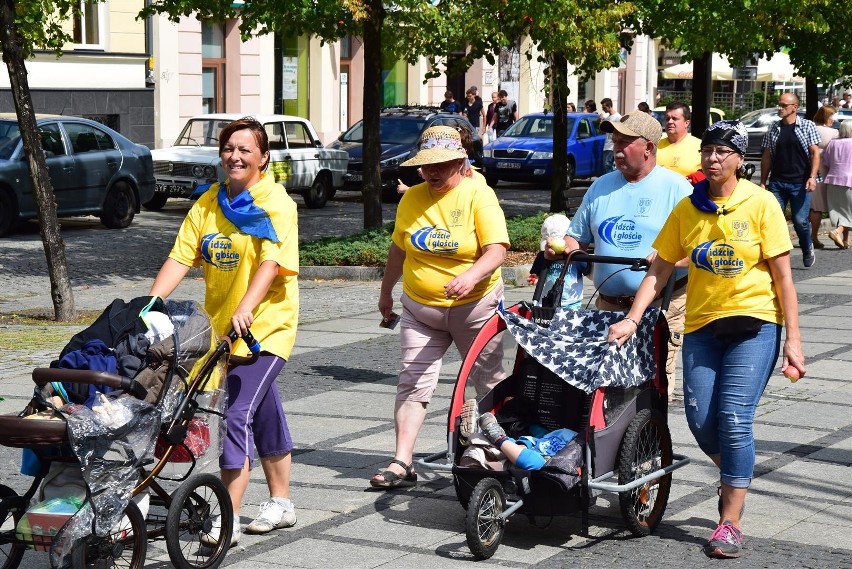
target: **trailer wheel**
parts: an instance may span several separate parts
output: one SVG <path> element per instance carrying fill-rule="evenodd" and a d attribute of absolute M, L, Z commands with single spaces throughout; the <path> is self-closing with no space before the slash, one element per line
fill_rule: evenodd
<path fill-rule="evenodd" d="M 622 440 L 618 458 L 619 484 L 627 484 L 665 466 L 671 465 L 673 460 L 671 436 L 667 424 L 660 414 L 648 409 L 638 412 L 629 425 Z M 661 521 L 666 508 L 671 486 L 671 473 L 662 477 L 650 481 L 630 491 L 619 493 L 620 508 L 624 520 L 630 531 L 636 536 L 646 536 L 653 532 Z"/>
<path fill-rule="evenodd" d="M 484 478 L 476 486 L 471 495 L 466 517 L 466 535 L 467 543 L 472 553 L 477 560 L 484 560 L 493 556 L 500 544 L 504 531 L 504 521 L 499 516 L 505 510 L 506 504 L 505 494 L 499 481 L 492 478 Z"/>

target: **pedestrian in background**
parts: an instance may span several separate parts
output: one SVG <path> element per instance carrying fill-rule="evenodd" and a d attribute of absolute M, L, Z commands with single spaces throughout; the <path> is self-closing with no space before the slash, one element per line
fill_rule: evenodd
<path fill-rule="evenodd" d="M 819 146 L 820 138 L 813 122 L 797 115 L 799 100 L 795 94 L 787 92 L 781 95 L 777 107 L 780 120 L 773 123 L 765 134 L 762 142 L 761 175 L 760 185 L 774 194 L 783 211 L 789 203 L 795 229 L 803 256 L 803 266 L 809 268 L 815 264 L 815 253 L 811 238 L 811 230 L 809 216 L 811 194 L 816 188 L 820 156 Z"/>
<path fill-rule="evenodd" d="M 569 102 L 568 104 L 567 102 L 567 112 L 572 113 L 578 112 L 577 111 L 576 106 L 573 102 Z"/>
<path fill-rule="evenodd" d="M 394 231 L 381 286 L 378 307 L 384 322 L 394 321 L 392 292 L 397 281 L 402 278 L 403 291 L 400 341 L 402 356 L 394 413 L 396 442 L 394 456 L 389 465 L 371 478 L 371 487 L 386 489 L 416 486 L 417 478 L 413 464 L 414 448 L 419 431 L 425 419 L 427 406 L 437 385 L 444 352 L 454 343 L 464 359 L 480 328 L 495 312 L 503 296 L 503 283 L 499 269 L 505 258 L 509 243 L 504 214 L 492 189 L 462 174 L 467 158 L 459 133 L 451 127 L 437 126 L 425 130 L 418 154 L 401 165 L 421 167 L 426 182 L 410 188 L 403 196 L 397 209 Z M 499 345 L 483 358 L 490 363 L 490 371 L 475 378 L 476 390 L 482 396 L 502 379 L 502 351 Z"/>
<path fill-rule="evenodd" d="M 505 90 L 500 90 L 498 103 L 496 104 L 493 119 L 493 125 L 496 136 L 499 137 L 518 120 L 518 113 L 517 104 L 512 100 L 508 98 L 508 92 Z"/>
<path fill-rule="evenodd" d="M 839 248 L 848 249 L 852 243 L 852 195 L 852 121 L 847 120 L 841 123 L 839 131 L 839 137 L 829 143 L 824 153 L 824 161 L 827 172 L 825 181 L 827 185 L 827 202 L 831 223 L 834 228 L 828 235 Z"/>
<path fill-rule="evenodd" d="M 484 125 L 485 113 L 482 101 L 476 94 L 475 88 L 471 87 L 466 93 L 466 98 L 462 105 L 461 112 L 481 136 L 485 131 Z"/>
<path fill-rule="evenodd" d="M 461 112 L 462 107 L 461 103 L 455 101 L 453 91 L 447 90 L 444 95 L 444 101 L 440 104 L 440 108 L 442 112 L 451 113 L 456 114 Z"/>
<path fill-rule="evenodd" d="M 652 113 L 650 106 L 645 102 L 640 102 L 637 107 L 639 111 L 644 112 L 649 114 L 653 114 Z"/>
<path fill-rule="evenodd" d="M 585 101 L 584 106 L 584 108 L 585 112 L 590 113 L 597 113 L 597 106 L 595 102 L 595 101 L 590 99 L 590 100 Z"/>
<path fill-rule="evenodd" d="M 678 101 L 666 105 L 664 126 L 665 136 L 658 145 L 657 160 L 659 164 L 693 180 L 693 174 L 701 171 L 701 161 L 699 153 L 701 140 L 690 134 L 689 129 L 691 122 L 691 111 L 689 105 Z M 704 179 L 702 174 L 699 179 Z"/>
<path fill-rule="evenodd" d="M 496 107 L 499 101 L 499 93 L 495 90 L 491 95 L 491 102 L 487 107 L 485 123 L 486 125 L 486 134 L 488 142 L 492 142 L 496 139 L 496 135 L 493 124 Z"/>
<path fill-rule="evenodd" d="M 292 442 L 276 380 L 290 355 L 295 342 L 299 303 L 297 277 L 299 269 L 297 214 L 295 202 L 267 170 L 270 158 L 268 138 L 264 126 L 250 117 L 229 123 L 219 134 L 219 154 L 227 179 L 223 184 L 215 183 L 192 206 L 180 228 L 173 248 L 154 281 L 149 295 L 166 297 L 172 293 L 192 266 L 202 266 L 205 285 L 204 305 L 217 336 L 223 336 L 233 329 L 241 338 L 249 329 L 262 348 L 259 357 L 248 364 L 235 361 L 250 354 L 244 342 L 235 342 L 226 377 L 228 404 L 225 419 L 227 428 L 220 458 L 221 476 L 233 503 L 234 523 L 231 545 L 237 544 L 241 537 L 239 513 L 243 496 L 249 483 L 256 449 L 266 478 L 270 498 L 261 504 L 259 516 L 246 528 L 249 533 L 266 533 L 274 529 L 293 526 L 296 522 L 295 508 L 289 498 Z M 215 547 L 219 540 L 222 520 L 216 517 L 208 533 L 202 535 L 202 542 Z M 228 259 L 220 260 L 216 252 L 227 249 Z"/>
<path fill-rule="evenodd" d="M 816 187 L 811 196 L 811 200 L 809 218 L 812 242 L 815 249 L 822 249 L 826 246 L 818 240 L 818 236 L 822 220 L 823 213 L 829 211 L 827 200 L 827 184 L 823 181 L 828 168 L 820 161 L 820 176 L 816 183 Z M 819 148 L 822 156 L 829 142 L 838 136 L 838 130 L 833 128 L 835 108 L 829 105 L 824 105 L 818 109 L 813 118 L 818 133 L 820 137 Z"/>
<path fill-rule="evenodd" d="M 718 466 L 720 475 L 719 522 L 703 549 L 706 555 L 716 558 L 738 558 L 743 536 L 740 525 L 746 494 L 753 477 L 755 461 L 753 422 L 755 410 L 777 361 L 782 324 L 786 327 L 782 368 L 793 366 L 802 377 L 806 372 L 798 322 L 798 302 L 791 271 L 789 253 L 792 248 L 784 214 L 773 197 L 741 177 L 749 131 L 738 121 L 721 121 L 707 128 L 701 142 L 702 167 L 707 180 L 697 183 L 690 198 L 677 204 L 654 242 L 657 253 L 626 317 L 610 327 L 608 339 L 621 345 L 636 331 L 636 323 L 664 287 L 678 260 L 689 259 L 685 332 L 683 347 L 685 413 L 688 425 L 702 451 Z"/>
<path fill-rule="evenodd" d="M 603 151 L 604 173 L 610 172 L 614 170 L 613 145 L 612 138 L 612 134 L 608 133 L 604 142 Z M 605 98 L 601 100 L 601 106 L 603 111 L 600 116 L 602 120 L 613 122 L 617 122 L 621 120 L 621 115 L 615 111 L 611 98 Z"/>

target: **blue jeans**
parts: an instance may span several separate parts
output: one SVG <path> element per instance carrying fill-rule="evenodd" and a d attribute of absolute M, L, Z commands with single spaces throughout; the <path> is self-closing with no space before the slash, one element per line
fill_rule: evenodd
<path fill-rule="evenodd" d="M 783 211 L 789 201 L 795 230 L 799 240 L 800 247 L 803 252 L 810 251 L 812 246 L 811 239 L 811 229 L 808 215 L 810 207 L 811 195 L 805 188 L 805 183 L 770 181 L 766 187 L 776 198 Z"/>
<path fill-rule="evenodd" d="M 614 164 L 614 150 L 603 150 L 603 157 L 604 173 L 608 173 L 613 171 L 615 169 Z"/>
<path fill-rule="evenodd" d="M 685 413 L 688 425 L 702 451 L 708 455 L 720 457 L 720 478 L 724 484 L 737 488 L 748 488 L 753 475 L 755 460 L 753 421 L 756 407 L 775 365 L 779 352 L 781 333 L 781 326 L 773 323 L 764 323 L 755 335 L 740 340 L 719 340 L 714 337 L 711 325 L 685 335 L 682 350 L 683 360 Z"/>

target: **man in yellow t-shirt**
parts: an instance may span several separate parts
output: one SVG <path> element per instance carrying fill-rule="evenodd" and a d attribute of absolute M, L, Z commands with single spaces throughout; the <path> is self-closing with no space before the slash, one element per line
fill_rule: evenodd
<path fill-rule="evenodd" d="M 667 105 L 665 115 L 665 137 L 660 140 L 657 149 L 657 163 L 684 176 L 688 176 L 701 169 L 700 151 L 700 140 L 689 134 L 688 130 L 691 120 L 691 112 L 689 106 L 681 102 L 674 102 Z"/>

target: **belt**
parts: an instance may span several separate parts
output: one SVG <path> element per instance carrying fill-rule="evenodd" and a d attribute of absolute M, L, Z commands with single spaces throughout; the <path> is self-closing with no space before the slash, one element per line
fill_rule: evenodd
<path fill-rule="evenodd" d="M 621 308 L 631 308 L 636 296 L 611 296 L 599 293 L 600 298 L 610 304 L 614 304 Z M 675 291 L 679 290 L 686 286 L 688 280 L 686 276 L 675 281 L 674 288 Z"/>

